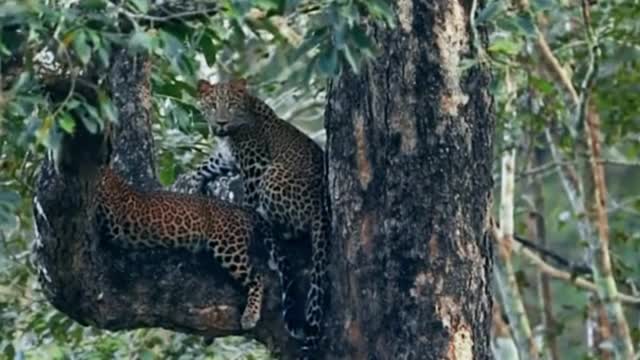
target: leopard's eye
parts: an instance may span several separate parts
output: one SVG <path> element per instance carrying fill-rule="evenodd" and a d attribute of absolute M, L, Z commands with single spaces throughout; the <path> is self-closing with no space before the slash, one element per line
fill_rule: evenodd
<path fill-rule="evenodd" d="M 205 111 L 212 110 L 216 110 L 217 106 L 217 102 L 216 101 L 212 101 L 212 99 L 206 97 L 202 97 L 198 99 L 197 103 L 198 107 L 199 107 Z"/>

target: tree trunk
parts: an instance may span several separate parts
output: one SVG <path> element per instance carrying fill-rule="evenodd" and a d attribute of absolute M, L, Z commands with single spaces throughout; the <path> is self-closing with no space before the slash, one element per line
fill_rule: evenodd
<path fill-rule="evenodd" d="M 488 91 L 490 78 L 487 70 L 477 67 L 461 71 L 461 59 L 473 56 L 473 43 L 469 21 L 469 9 L 460 2 L 407 0 L 393 3 L 399 24 L 392 30 L 372 25 L 369 29 L 382 53 L 358 74 L 346 71 L 330 86 L 326 117 L 329 178 L 333 221 L 331 279 L 333 285 L 329 309 L 327 359 L 490 359 L 490 332 L 492 301 L 490 286 L 492 265 L 491 244 L 483 240 L 492 185 L 491 167 L 494 127 L 491 96 Z"/>
<path fill-rule="evenodd" d="M 265 274 L 265 297 L 262 318 L 257 327 L 249 332 L 241 331 L 239 321 L 247 294 L 220 267 L 213 264 L 208 256 L 193 256 L 187 252 L 164 250 L 126 252 L 106 245 L 100 238 L 95 225 L 95 206 L 92 201 L 95 194 L 97 169 L 109 154 L 102 134 L 93 135 L 84 130 L 77 118 L 78 132 L 63 141 L 59 171 L 55 170 L 53 161 L 47 160 L 42 164 L 37 182 L 34 203 L 37 237 L 33 247 L 41 284 L 48 300 L 59 310 L 82 324 L 112 330 L 158 327 L 207 336 L 243 335 L 256 338 L 284 359 L 295 358 L 298 346 L 287 337 L 281 317 L 280 289 L 276 274 L 266 269 L 266 255 L 257 268 Z M 151 127 L 148 62 L 141 56 L 134 57 L 122 52 L 115 56 L 115 62 L 110 74 L 110 85 L 119 121 L 112 137 L 113 151 L 111 164 L 135 186 L 148 189 L 157 188 Z"/>

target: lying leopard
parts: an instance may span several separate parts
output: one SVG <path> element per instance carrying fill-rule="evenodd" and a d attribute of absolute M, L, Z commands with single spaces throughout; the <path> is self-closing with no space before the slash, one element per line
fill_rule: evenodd
<path fill-rule="evenodd" d="M 241 327 L 246 330 L 254 327 L 260 318 L 264 286 L 261 276 L 253 269 L 249 252 L 249 246 L 252 241 L 263 240 L 272 258 L 280 262 L 278 266 L 287 268 L 287 263 L 280 257 L 277 246 L 272 237 L 270 227 L 254 212 L 226 202 L 199 196 L 161 191 L 142 192 L 130 185 L 112 169 L 104 166 L 101 170 L 96 199 L 97 203 L 97 220 L 101 234 L 117 245 L 126 249 L 135 248 L 183 248 L 194 252 L 207 251 L 237 281 L 241 283 L 248 291 L 247 303 L 241 318 Z M 286 279 L 281 277 L 281 283 L 289 283 Z"/>

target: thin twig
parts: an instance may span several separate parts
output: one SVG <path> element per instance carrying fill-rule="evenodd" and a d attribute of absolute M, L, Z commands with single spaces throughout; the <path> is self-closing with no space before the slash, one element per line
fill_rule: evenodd
<path fill-rule="evenodd" d="M 547 263 L 538 255 L 532 251 L 523 247 L 513 249 L 515 251 L 521 254 L 541 271 L 554 278 L 566 281 L 576 286 L 596 293 L 597 291 L 597 286 L 592 282 L 581 277 L 577 277 L 573 274 L 569 272 L 561 270 Z M 640 305 L 640 297 L 630 295 L 618 292 L 617 299 L 625 303 L 635 305 Z"/>
<path fill-rule="evenodd" d="M 128 17 L 134 19 L 139 19 L 158 22 L 166 22 L 171 20 L 188 18 L 199 15 L 211 15 L 215 14 L 220 11 L 219 10 L 219 7 L 185 11 L 162 16 L 153 15 L 145 14 L 136 14 L 124 9 L 119 9 L 119 11 Z"/>
<path fill-rule="evenodd" d="M 575 160 L 570 161 L 566 160 L 560 162 L 552 161 L 534 168 L 525 171 L 519 172 L 516 176 L 516 180 L 526 177 L 547 173 L 545 172 L 554 171 L 556 166 L 560 166 L 573 165 L 579 161 Z M 598 159 L 597 162 L 601 164 L 616 166 L 629 167 L 640 167 L 640 161 L 619 160 L 607 159 Z"/>
<path fill-rule="evenodd" d="M 518 235 L 514 235 L 514 239 L 520 243 L 524 246 L 530 249 L 535 251 L 543 256 L 553 260 L 559 265 L 563 267 L 568 269 L 570 273 L 574 274 L 585 275 L 592 273 L 591 268 L 585 265 L 581 264 L 577 264 L 550 250 L 545 248 L 531 240 Z"/>
<path fill-rule="evenodd" d="M 569 76 L 553 52 L 542 32 L 540 30 L 536 21 L 535 28 L 535 36 L 536 34 L 535 42 L 544 64 L 547 70 L 556 80 L 566 92 L 574 105 L 578 104 L 579 97 L 575 88 Z M 519 0 L 518 3 L 521 9 L 521 10 L 529 12 L 530 8 L 528 0 Z"/>

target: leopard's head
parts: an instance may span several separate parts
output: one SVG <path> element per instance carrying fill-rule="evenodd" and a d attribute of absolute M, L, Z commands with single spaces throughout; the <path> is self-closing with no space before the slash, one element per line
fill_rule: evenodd
<path fill-rule="evenodd" d="M 252 111 L 251 100 L 251 96 L 248 91 L 246 79 L 238 79 L 227 82 L 212 84 L 205 80 L 199 80 L 198 87 L 199 106 L 209 124 L 216 130 L 216 134 L 220 136 L 227 136 L 232 134 L 239 129 L 249 127 L 255 123 L 255 118 Z"/>

